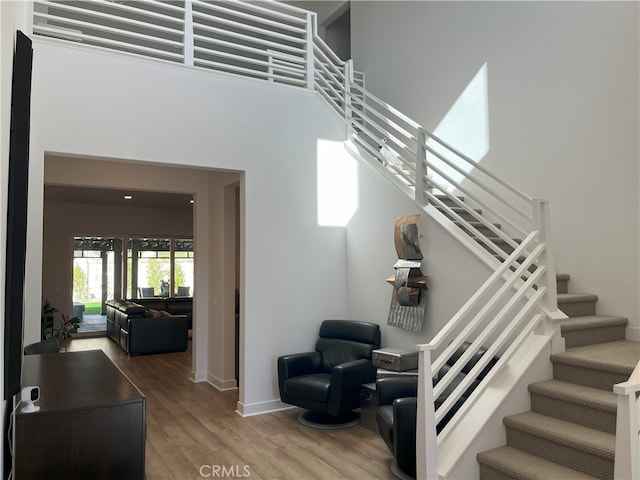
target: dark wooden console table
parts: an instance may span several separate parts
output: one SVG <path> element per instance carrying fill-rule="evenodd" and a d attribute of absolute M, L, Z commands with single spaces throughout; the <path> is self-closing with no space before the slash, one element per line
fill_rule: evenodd
<path fill-rule="evenodd" d="M 16 412 L 15 423 L 15 479 L 145 479 L 145 397 L 137 388 L 111 361 L 101 350 L 54 354 L 29 355 L 24 357 L 22 386 L 40 386 L 39 412 L 21 413 L 22 404 Z"/>

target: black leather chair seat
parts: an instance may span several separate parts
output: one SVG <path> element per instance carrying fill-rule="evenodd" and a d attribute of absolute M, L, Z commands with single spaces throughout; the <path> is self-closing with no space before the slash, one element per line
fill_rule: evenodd
<path fill-rule="evenodd" d="M 305 398 L 317 401 L 328 401 L 330 389 L 331 373 L 315 373 L 291 378 L 285 381 L 284 385 L 285 391 L 288 395 Z"/>

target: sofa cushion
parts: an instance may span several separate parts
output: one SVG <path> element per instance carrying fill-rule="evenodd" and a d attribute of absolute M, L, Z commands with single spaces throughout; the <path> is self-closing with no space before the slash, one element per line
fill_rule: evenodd
<path fill-rule="evenodd" d="M 192 314 L 193 308 L 193 300 L 191 297 L 179 298 L 172 297 L 166 299 L 166 310 L 173 314 L 185 314 L 189 315 Z"/>
<path fill-rule="evenodd" d="M 152 309 L 160 311 L 166 310 L 166 304 L 164 299 L 160 298 L 143 298 L 139 299 L 135 299 L 131 300 L 131 301 L 140 305 L 148 309 Z"/>
<path fill-rule="evenodd" d="M 187 318 L 183 316 L 163 316 L 156 318 L 151 317 L 139 318 L 133 318 L 129 320 L 129 328 L 128 351 L 129 355 L 134 355 L 182 351 L 186 351 L 188 341 Z"/>
<path fill-rule="evenodd" d="M 115 309 L 125 314 L 130 315 L 136 315 L 140 316 L 145 314 L 146 310 L 143 306 L 128 300 L 110 300 L 106 302 L 106 305 Z"/>

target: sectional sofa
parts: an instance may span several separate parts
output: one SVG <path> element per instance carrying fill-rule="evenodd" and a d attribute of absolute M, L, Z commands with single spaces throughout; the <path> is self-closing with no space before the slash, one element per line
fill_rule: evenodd
<path fill-rule="evenodd" d="M 189 298 L 182 299 L 178 302 L 167 302 L 161 299 L 139 299 L 132 300 L 120 299 L 114 299 L 106 302 L 107 312 L 107 335 L 126 352 L 131 356 L 145 354 L 186 351 L 188 343 L 188 333 L 192 319 L 192 304 Z"/>

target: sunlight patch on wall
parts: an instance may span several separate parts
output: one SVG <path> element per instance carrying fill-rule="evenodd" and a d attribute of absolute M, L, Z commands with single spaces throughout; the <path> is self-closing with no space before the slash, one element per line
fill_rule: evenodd
<path fill-rule="evenodd" d="M 436 128 L 434 134 L 461 152 L 477 162 L 481 161 L 488 152 L 490 147 L 489 126 L 488 85 L 487 62 L 481 67 Z M 450 158 L 467 173 L 471 171 L 472 165 L 448 154 Z M 448 167 L 447 167 L 443 170 L 457 182 L 461 182 L 463 175 Z M 430 140 L 426 143 L 439 152 L 444 151 Z M 440 183 L 443 179 L 433 172 L 433 180 Z M 434 156 L 429 153 L 428 157 L 429 161 L 434 161 Z"/>
<path fill-rule="evenodd" d="M 318 226 L 346 226 L 358 207 L 358 188 L 357 163 L 346 151 L 342 142 L 331 141 L 319 139 L 317 143 L 317 178 Z"/>

